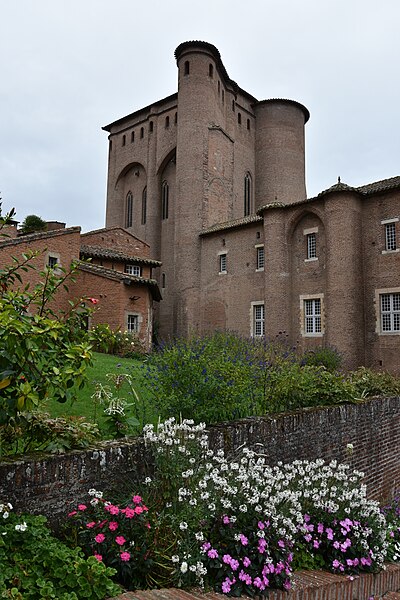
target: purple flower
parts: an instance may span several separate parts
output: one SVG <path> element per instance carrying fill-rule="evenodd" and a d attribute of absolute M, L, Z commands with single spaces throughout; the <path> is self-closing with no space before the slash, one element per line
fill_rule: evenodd
<path fill-rule="evenodd" d="M 241 534 L 240 535 L 240 540 L 242 545 L 244 546 L 248 545 L 248 539 L 245 535 Z"/>
<path fill-rule="evenodd" d="M 207 555 L 208 557 L 213 559 L 214 558 L 218 558 L 218 553 L 216 549 L 211 548 L 207 553 Z"/>
<path fill-rule="evenodd" d="M 278 542 L 278 546 L 281 548 L 284 548 L 285 546 L 285 542 L 283 540 L 279 540 Z"/>
<path fill-rule="evenodd" d="M 267 583 L 265 583 L 265 578 L 263 583 L 259 577 L 256 577 L 253 581 L 253 585 L 257 588 L 263 591 L 268 584 L 268 578 L 267 581 L 266 579 Z"/>
<path fill-rule="evenodd" d="M 242 561 L 244 566 L 247 568 L 251 563 L 251 561 L 248 557 L 244 557 L 243 561 Z"/>
<path fill-rule="evenodd" d="M 227 578 L 222 584 L 221 588 L 223 593 L 227 594 L 230 592 L 231 586 L 230 580 Z"/>
<path fill-rule="evenodd" d="M 326 531 L 327 539 L 332 540 L 333 540 L 333 530 L 331 528 L 327 528 Z"/>

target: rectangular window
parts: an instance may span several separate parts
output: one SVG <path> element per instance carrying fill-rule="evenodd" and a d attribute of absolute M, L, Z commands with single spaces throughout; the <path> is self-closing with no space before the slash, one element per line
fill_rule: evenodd
<path fill-rule="evenodd" d="M 322 332 L 321 323 L 321 298 L 315 298 L 313 299 L 308 299 L 304 300 L 304 331 L 306 335 L 319 334 Z"/>
<path fill-rule="evenodd" d="M 137 333 L 139 330 L 139 316 L 137 315 L 133 315 L 129 314 L 127 318 L 127 331 L 130 333 Z"/>
<path fill-rule="evenodd" d="M 385 225 L 385 249 L 388 251 L 393 251 L 397 249 L 396 240 L 396 226 L 395 222 L 391 222 L 386 224 Z"/>
<path fill-rule="evenodd" d="M 396 333 L 400 332 L 400 291 L 395 293 L 380 294 L 381 322 L 381 331 L 384 333 Z"/>
<path fill-rule="evenodd" d="M 309 233 L 307 236 L 307 258 L 308 260 L 317 258 L 316 247 L 316 233 Z"/>
<path fill-rule="evenodd" d="M 219 255 L 219 272 L 222 273 L 226 273 L 227 271 L 227 254 L 225 253 Z"/>
<path fill-rule="evenodd" d="M 141 267 L 137 265 L 134 265 L 128 264 L 126 265 L 125 266 L 125 273 L 138 277 L 142 276 L 141 275 Z"/>
<path fill-rule="evenodd" d="M 260 337 L 264 336 L 265 332 L 265 319 L 264 304 L 254 304 L 253 307 L 253 333 L 254 337 Z"/>
<path fill-rule="evenodd" d="M 57 257 L 53 256 L 49 256 L 48 259 L 48 267 L 52 269 L 55 269 L 57 264 L 58 264 L 58 260 Z"/>
<path fill-rule="evenodd" d="M 256 267 L 257 270 L 264 270 L 265 258 L 264 250 L 264 246 L 259 246 L 261 247 L 256 247 L 257 254 Z"/>

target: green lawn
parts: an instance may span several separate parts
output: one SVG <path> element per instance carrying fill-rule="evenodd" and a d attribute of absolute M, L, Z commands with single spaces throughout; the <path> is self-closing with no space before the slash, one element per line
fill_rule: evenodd
<path fill-rule="evenodd" d="M 53 417 L 72 416 L 84 416 L 88 421 L 96 422 L 101 426 L 104 421 L 103 411 L 105 407 L 95 402 L 91 397 L 95 391 L 97 382 L 107 386 L 117 395 L 117 391 L 113 383 L 106 375 L 111 374 L 129 374 L 133 379 L 133 384 L 139 399 L 139 405 L 127 383 L 123 384 L 119 392 L 119 397 L 123 398 L 130 403 L 135 403 L 135 408 L 141 419 L 147 422 L 152 422 L 156 416 L 152 408 L 151 395 L 143 384 L 143 364 L 141 360 L 121 358 L 117 356 L 98 353 L 93 353 L 93 366 L 88 368 L 88 376 L 87 383 L 84 388 L 78 391 L 78 399 L 71 403 L 69 402 L 63 404 L 50 399 L 44 409 Z"/>

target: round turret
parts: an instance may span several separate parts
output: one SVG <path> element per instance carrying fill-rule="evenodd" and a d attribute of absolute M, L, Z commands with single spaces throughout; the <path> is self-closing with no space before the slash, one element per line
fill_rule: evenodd
<path fill-rule="evenodd" d="M 305 173 L 305 149 L 304 126 L 309 118 L 309 112 L 304 106 L 295 101 L 282 99 L 273 99 L 258 102 L 255 107 L 256 121 L 256 196 L 258 207 L 275 202 L 289 204 L 306 198 Z"/>

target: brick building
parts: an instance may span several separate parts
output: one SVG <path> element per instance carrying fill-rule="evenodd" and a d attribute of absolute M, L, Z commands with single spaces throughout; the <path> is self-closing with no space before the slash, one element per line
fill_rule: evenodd
<path fill-rule="evenodd" d="M 162 336 L 227 328 L 244 334 L 274 336 L 284 331 L 291 343 L 307 348 L 323 345 L 335 346 L 343 352 L 348 368 L 363 364 L 395 370 L 399 369 L 400 313 L 400 256 L 399 252 L 400 176 L 355 188 L 339 182 L 310 200 L 306 196 L 304 127 L 309 117 L 309 111 L 298 102 L 282 99 L 258 100 L 230 79 L 217 49 L 209 43 L 195 41 L 180 44 L 175 52 L 178 70 L 178 92 L 103 127 L 109 134 L 109 158 L 106 227 L 123 227 L 148 243 L 153 256 L 162 262 L 162 268 L 155 270 L 164 296 L 156 314 Z"/>
<path fill-rule="evenodd" d="M 72 261 L 78 261 L 78 270 L 74 281 L 68 281 L 68 290 L 59 288 L 53 308 L 57 311 L 69 311 L 69 300 L 92 296 L 100 301 L 90 319 L 89 327 L 102 323 L 108 323 L 112 329 L 118 329 L 136 334 L 147 350 L 151 346 L 153 327 L 153 300 L 159 301 L 161 297 L 157 282 L 152 277 L 152 269 L 160 266 L 161 262 L 150 259 L 150 250 L 148 244 L 135 237 L 123 228 L 102 229 L 81 234 L 80 227 L 65 228 L 65 223 L 48 223 L 48 231 L 19 236 L 15 223 L 3 231 L 8 237 L 0 238 L 0 262 L 2 266 L 11 264 L 13 256 L 21 258 L 22 254 L 28 251 L 38 251 L 37 255 L 31 263 L 36 269 L 21 273 L 24 284 L 36 285 L 40 278 L 40 272 L 47 266 L 56 269 L 62 267 L 68 270 Z"/>

